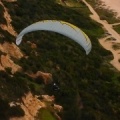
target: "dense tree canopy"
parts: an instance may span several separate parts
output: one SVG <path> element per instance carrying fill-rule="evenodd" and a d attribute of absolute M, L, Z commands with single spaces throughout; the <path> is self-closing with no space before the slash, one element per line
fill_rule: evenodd
<path fill-rule="evenodd" d="M 110 53 L 102 48 L 98 43 L 98 39 L 104 32 L 99 24 L 89 18 L 88 9 L 84 10 L 85 6 L 83 3 L 80 7 L 81 10 L 62 6 L 56 3 L 55 0 L 18 0 L 14 3 L 8 3 L 4 1 L 5 6 L 8 8 L 12 19 L 12 24 L 18 33 L 24 28 L 34 22 L 46 19 L 52 19 L 63 20 L 74 24 L 82 29 L 91 39 L 93 48 L 91 53 L 87 57 L 82 48 L 76 43 L 63 36 L 56 33 L 40 31 L 27 34 L 24 38 L 24 42 L 19 46 L 22 51 L 28 58 L 21 58 L 17 63 L 22 66 L 23 70 L 24 71 L 16 73 L 12 78 L 9 73 L 0 72 L 0 85 L 5 87 L 0 89 L 0 96 L 5 99 L 12 100 L 15 98 L 21 97 L 24 93 L 30 90 L 36 94 L 42 94 L 43 91 L 50 95 L 54 94 L 56 98 L 56 102 L 63 106 L 64 109 L 62 113 L 60 114 L 63 120 L 120 120 L 120 104 L 119 100 L 120 90 L 120 75 L 108 63 L 106 58 L 109 57 Z M 41 88 L 42 83 L 37 83 L 32 79 L 23 73 L 30 72 L 36 73 L 39 70 L 52 73 L 53 79 L 59 86 L 60 90 L 56 92 L 52 89 L 51 84 L 45 86 Z M 3 33 L 7 38 L 11 37 L 10 41 L 15 41 L 15 37 L 11 36 L 8 33 L 4 32 Z M 30 41 L 36 44 L 37 48 L 32 49 L 30 45 L 27 41 Z M 20 112 L 22 115 L 24 113 Z M 8 94 L 11 93 L 11 96 Z M 82 108 L 79 106 L 83 106 Z"/>

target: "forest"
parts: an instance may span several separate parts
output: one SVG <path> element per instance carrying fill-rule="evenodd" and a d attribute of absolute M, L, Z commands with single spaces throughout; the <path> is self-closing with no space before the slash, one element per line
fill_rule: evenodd
<path fill-rule="evenodd" d="M 0 107 L 0 111 L 3 111 L 0 114 L 0 118 L 5 120 L 14 115 L 13 113 L 16 113 L 16 116 L 23 116 L 24 112 L 19 107 L 13 108 L 9 108 L 8 103 L 22 96 L 29 91 L 30 91 L 34 94 L 42 95 L 40 94 L 46 93 L 50 95 L 54 94 L 56 99 L 56 103 L 57 103 L 63 106 L 64 110 L 59 114 L 62 120 L 120 120 L 120 101 L 119 103 L 120 96 L 120 74 L 109 62 L 112 56 L 110 52 L 103 49 L 101 45 L 99 44 L 98 39 L 104 35 L 104 31 L 101 26 L 101 25 L 90 19 L 89 16 L 90 13 L 84 3 L 80 2 L 78 8 L 72 7 L 63 6 L 57 3 L 56 0 L 18 0 L 14 3 L 9 3 L 2 0 L 4 4 L 8 9 L 12 19 L 12 24 L 17 32 L 18 33 L 23 29 L 29 25 L 35 22 L 42 20 L 61 20 L 69 22 L 81 28 L 89 37 L 92 43 L 92 49 L 89 55 L 86 55 L 84 50 L 78 44 L 66 37 L 56 33 L 43 31 L 32 32 L 25 35 L 21 44 L 19 47 L 26 57 L 28 55 L 28 60 L 24 57 L 19 60 L 15 60 L 16 63 L 20 65 L 24 70 L 17 72 L 11 78 L 11 68 L 6 69 L 7 72 L 0 71 L 0 89 Z M 43 85 L 43 83 L 39 83 L 34 80 L 25 73 L 36 73 L 38 70 L 51 73 L 53 77 L 53 81 L 59 85 L 60 90 L 56 91 L 52 89 L 51 84 Z M 6 31 L 0 30 L 1 34 L 3 34 L 6 38 L 0 38 L 0 43 L 3 43 L 5 41 L 11 42 L 15 42 L 15 37 L 11 35 Z M 37 47 L 33 49 L 30 46 L 27 41 L 34 43 Z M 3 15 L 3 10 L 0 5 L 0 15 Z M 4 23 L 7 22 L 3 19 L 0 19 L 0 22 Z"/>

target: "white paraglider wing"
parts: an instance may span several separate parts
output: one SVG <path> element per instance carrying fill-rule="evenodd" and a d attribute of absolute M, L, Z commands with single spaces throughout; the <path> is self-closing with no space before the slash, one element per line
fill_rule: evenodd
<path fill-rule="evenodd" d="M 16 44 L 19 45 L 21 43 L 22 39 L 23 36 L 27 33 L 34 31 L 41 30 L 48 31 L 52 31 L 63 35 L 66 36 L 75 41 L 83 47 L 86 52 L 87 55 L 91 50 L 91 46 L 92 48 L 91 42 L 87 35 L 79 28 L 75 26 L 74 25 L 67 22 L 56 20 L 44 20 L 39 22 L 38 22 L 31 25 L 22 30 L 18 36 L 17 36 L 16 40 Z"/>

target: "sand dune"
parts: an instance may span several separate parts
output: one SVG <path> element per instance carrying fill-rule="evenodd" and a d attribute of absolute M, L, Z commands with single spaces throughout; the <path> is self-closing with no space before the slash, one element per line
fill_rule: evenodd
<path fill-rule="evenodd" d="M 120 17 L 120 0 L 100 0 L 106 5 L 104 7 L 108 9 L 110 9 L 117 13 L 117 17 Z"/>
<path fill-rule="evenodd" d="M 91 18 L 97 22 L 101 24 L 102 24 L 103 28 L 107 30 L 110 35 L 109 37 L 108 35 L 108 38 L 112 37 L 116 39 L 112 41 L 106 41 L 107 39 L 107 37 L 101 38 L 99 40 L 100 44 L 107 50 L 111 51 L 111 54 L 112 52 L 114 58 L 110 62 L 116 69 L 120 71 L 120 61 L 119 63 L 120 59 L 120 55 L 119 52 L 120 54 L 120 49 L 116 50 L 113 49 L 113 45 L 116 44 L 120 44 L 120 35 L 113 29 L 111 24 L 110 24 L 106 21 L 105 20 L 101 20 L 99 16 L 95 10 L 94 10 L 90 4 L 85 1 L 87 0 L 82 0 L 86 5 L 89 9 L 91 11 L 92 15 L 90 15 Z M 117 24 L 119 24 L 118 22 Z"/>

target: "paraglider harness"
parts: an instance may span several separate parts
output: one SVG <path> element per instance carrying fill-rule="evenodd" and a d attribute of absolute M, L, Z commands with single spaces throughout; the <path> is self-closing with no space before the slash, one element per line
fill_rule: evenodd
<path fill-rule="evenodd" d="M 60 89 L 58 85 L 54 82 L 53 83 L 52 88 L 54 89 L 52 90 L 58 91 Z"/>

